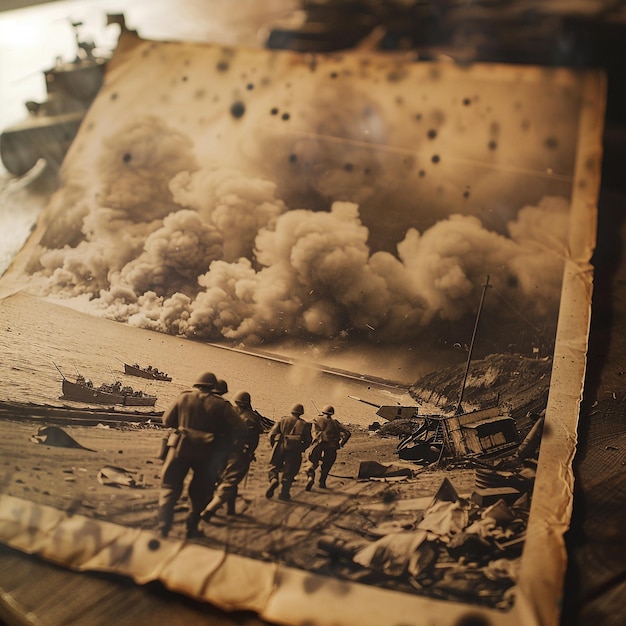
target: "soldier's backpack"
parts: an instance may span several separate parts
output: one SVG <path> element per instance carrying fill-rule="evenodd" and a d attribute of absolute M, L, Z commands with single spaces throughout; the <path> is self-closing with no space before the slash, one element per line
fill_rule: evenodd
<path fill-rule="evenodd" d="M 296 420 L 289 429 L 289 431 L 283 434 L 283 448 L 286 453 L 301 453 L 304 448 L 304 443 L 302 440 L 302 429 L 300 429 L 301 432 L 296 433 L 295 430 L 298 425 L 299 420 Z"/>

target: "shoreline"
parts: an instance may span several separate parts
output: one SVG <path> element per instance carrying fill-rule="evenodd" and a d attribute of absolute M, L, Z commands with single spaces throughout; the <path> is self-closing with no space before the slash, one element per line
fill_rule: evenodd
<path fill-rule="evenodd" d="M 338 368 L 332 367 L 302 358 L 288 357 L 275 353 L 268 352 L 251 348 L 238 348 L 226 345 L 210 342 L 205 345 L 245 355 L 273 361 L 287 365 L 306 367 L 323 373 L 353 380 L 364 383 L 369 383 L 384 387 L 388 387 L 392 389 L 401 389 L 408 393 L 411 384 L 366 374 L 361 374 Z"/>

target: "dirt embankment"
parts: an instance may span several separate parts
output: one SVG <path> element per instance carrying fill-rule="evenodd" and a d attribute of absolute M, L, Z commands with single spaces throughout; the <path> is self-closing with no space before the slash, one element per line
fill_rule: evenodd
<path fill-rule="evenodd" d="M 545 408 L 548 396 L 552 367 L 552 358 L 534 359 L 515 354 L 492 354 L 481 360 L 472 361 L 468 374 L 463 397 L 463 403 L 466 408 L 480 408 L 491 405 L 499 398 L 500 405 L 507 407 L 516 420 L 521 420 L 529 413 L 541 413 Z M 435 404 L 445 410 L 454 408 L 458 402 L 465 369 L 465 364 L 434 372 L 423 377 L 411 386 L 410 393 L 416 400 Z"/>

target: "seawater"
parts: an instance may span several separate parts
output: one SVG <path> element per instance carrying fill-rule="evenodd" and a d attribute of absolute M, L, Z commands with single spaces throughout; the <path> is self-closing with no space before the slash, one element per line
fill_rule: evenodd
<path fill-rule="evenodd" d="M 155 410 L 163 410 L 204 371 L 211 371 L 228 382 L 230 399 L 240 390 L 250 391 L 254 408 L 273 420 L 286 414 L 294 403 L 301 402 L 305 408 L 305 419 L 312 419 L 325 404 L 333 404 L 337 416 L 343 423 L 367 426 L 377 419 L 375 407 L 368 406 L 348 397 L 355 396 L 379 404 L 410 403 L 406 388 L 357 379 L 321 371 L 311 364 L 300 362 L 293 364 L 243 353 L 134 327 L 97 317 L 32 296 L 17 294 L 0 300 L 0 399 L 54 405 L 80 405 L 60 399 L 62 374 L 73 381 L 78 371 L 96 384 L 117 380 L 158 396 Z M 123 362 L 152 365 L 172 376 L 173 382 L 151 381 L 124 375 Z"/>

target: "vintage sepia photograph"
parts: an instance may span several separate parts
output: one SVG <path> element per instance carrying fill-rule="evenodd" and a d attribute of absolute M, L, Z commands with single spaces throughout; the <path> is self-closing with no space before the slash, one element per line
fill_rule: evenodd
<path fill-rule="evenodd" d="M 571 508 L 571 463 L 585 367 L 603 111 L 603 77 L 595 72 L 507 65 L 424 62 L 408 54 L 315 54 L 142 38 L 119 21 L 122 33 L 99 90 L 63 160 L 59 184 L 32 234 L 0 281 L 0 346 L 3 387 L 0 396 L 0 541 L 75 569 L 121 573 L 140 583 L 158 580 L 170 589 L 230 609 L 252 610 L 274 623 L 351 624 L 401 623 L 419 610 L 433 624 L 457 624 L 461 614 L 509 625 L 557 624 L 564 566 L 563 539 Z M 83 71 L 102 71 L 93 49 L 80 45 Z M 21 177 L 33 166 L 16 147 L 8 158 Z M 60 67 L 51 80 L 66 87 L 83 78 Z M 327 607 L 312 619 L 302 600 Z"/>

